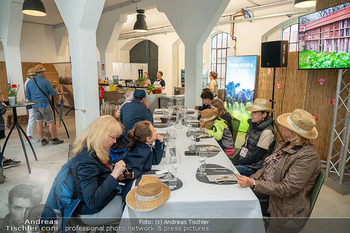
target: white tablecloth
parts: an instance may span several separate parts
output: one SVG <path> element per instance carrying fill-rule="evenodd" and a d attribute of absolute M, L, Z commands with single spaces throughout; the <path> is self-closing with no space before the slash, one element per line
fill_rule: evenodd
<path fill-rule="evenodd" d="M 196 156 L 185 156 L 184 152 L 190 144 L 190 139 L 186 136 L 187 128 L 183 127 L 182 129 L 177 129 L 176 150 L 182 155 L 182 163 L 178 170 L 178 177 L 183 183 L 183 187 L 178 190 L 172 191 L 168 200 L 155 210 L 144 212 L 134 211 L 126 206 L 122 217 L 121 226 L 125 226 L 129 224 L 128 219 L 133 218 L 141 219 L 146 218 L 167 218 L 171 219 L 176 218 L 190 218 L 219 219 L 224 220 L 225 225 L 223 229 L 227 229 L 227 232 L 264 232 L 262 217 L 259 201 L 250 188 L 241 188 L 238 184 L 230 185 L 221 185 L 202 183 L 196 179 L 196 171 L 199 166 L 199 162 Z M 207 159 L 207 164 L 215 164 L 223 166 L 237 172 L 225 153 L 222 151 L 213 157 Z M 202 139 L 197 144 L 204 144 L 219 145 L 213 137 L 206 139 Z M 152 167 L 152 169 L 167 170 L 164 158 L 160 164 Z M 158 133 L 166 133 L 167 128 L 157 129 Z M 243 220 L 238 222 L 231 219 L 241 218 Z M 249 221 L 244 219 L 258 219 Z"/>

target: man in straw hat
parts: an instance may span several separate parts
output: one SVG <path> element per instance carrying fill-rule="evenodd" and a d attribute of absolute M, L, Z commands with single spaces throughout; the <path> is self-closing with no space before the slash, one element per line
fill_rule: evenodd
<path fill-rule="evenodd" d="M 50 83 L 46 78 L 46 70 L 42 64 L 40 64 L 36 66 L 35 65 L 34 69 L 37 76 L 28 82 L 26 89 L 26 98 L 30 101 L 35 101 L 39 103 L 34 105 L 33 106 L 34 116 L 37 123 L 37 130 L 41 141 L 41 145 L 44 146 L 50 143 L 44 138 L 43 133 L 43 120 L 45 119 L 49 126 L 49 130 L 52 138 L 51 143 L 54 144 L 60 144 L 65 141 L 57 139 L 57 133 L 56 124 L 55 124 L 52 110 L 50 104 L 49 95 L 57 96 L 57 93 Z"/>
<path fill-rule="evenodd" d="M 263 161 L 271 152 L 275 142 L 274 129 L 273 124 L 273 119 L 268 115 L 275 110 L 270 108 L 270 104 L 269 100 L 264 99 L 260 98 L 256 98 L 251 106 L 246 107 L 246 111 L 251 111 L 251 119 L 248 120 L 249 127 L 246 133 L 245 142 L 239 152 L 232 160 L 238 171 L 243 175 L 249 176 L 253 174 L 262 167 Z"/>
<path fill-rule="evenodd" d="M 158 177 L 148 176 L 144 176 L 139 183 L 137 187 L 133 188 L 127 195 L 126 200 L 127 205 L 132 209 L 138 211 L 149 211 L 154 209 L 158 207 L 164 203 L 168 199 L 170 195 L 170 189 L 168 185 L 161 183 Z"/>
<path fill-rule="evenodd" d="M 287 141 L 281 146 L 270 156 L 264 162 L 264 167 L 250 177 L 240 175 L 236 175 L 238 179 L 238 184 L 243 187 L 251 187 L 254 191 L 259 199 L 264 216 L 269 216 L 268 209 L 270 213 L 271 217 L 296 217 L 285 219 L 286 221 L 271 222 L 269 227 L 275 230 L 271 232 L 283 232 L 278 230 L 280 228 L 288 229 L 288 232 L 299 232 L 303 227 L 306 222 L 298 217 L 307 217 L 310 210 L 310 192 L 314 185 L 318 177 L 321 167 L 319 155 L 315 147 L 311 145 L 310 140 L 317 138 L 316 122 L 311 114 L 304 110 L 300 109 L 296 109 L 291 113 L 286 113 L 279 116 L 277 120 L 281 127 L 282 135 Z"/>
<path fill-rule="evenodd" d="M 28 116 L 29 114 L 28 120 L 27 131 L 27 135 L 31 142 L 31 143 L 40 141 L 33 138 L 32 137 L 34 133 L 35 122 L 34 113 L 33 109 L 31 105 L 30 105 L 25 108 L 28 110 Z M 29 81 L 34 78 L 36 77 L 36 72 L 34 68 L 30 68 L 27 72 L 27 78 L 25 82 L 24 87 L 26 90 L 26 87 Z"/>

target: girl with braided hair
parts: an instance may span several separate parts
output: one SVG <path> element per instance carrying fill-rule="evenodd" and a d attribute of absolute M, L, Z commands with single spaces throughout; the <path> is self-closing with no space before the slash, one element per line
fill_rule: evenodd
<path fill-rule="evenodd" d="M 144 172 L 151 170 L 152 165 L 158 165 L 162 158 L 164 151 L 164 146 L 163 137 L 157 133 L 150 121 L 140 121 L 134 125 L 133 129 L 129 130 L 127 137 L 129 142 L 127 155 L 124 159 L 127 168 L 132 168 L 134 172 L 134 179 L 136 179 Z M 125 197 L 127 193 L 131 188 L 133 180 L 128 180 L 125 185 L 123 192 L 123 197 Z M 155 144 L 155 146 L 152 145 Z"/>

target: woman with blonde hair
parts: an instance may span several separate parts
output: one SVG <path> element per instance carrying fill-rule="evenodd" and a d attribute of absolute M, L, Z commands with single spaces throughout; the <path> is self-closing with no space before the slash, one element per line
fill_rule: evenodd
<path fill-rule="evenodd" d="M 115 143 L 117 138 L 122 134 L 122 126 L 113 116 L 101 116 L 93 121 L 78 137 L 75 142 L 72 152 L 74 156 L 69 162 L 73 173 L 75 187 L 74 194 L 81 200 L 76 209 L 77 214 L 81 218 L 82 222 L 89 225 L 104 224 L 116 221 L 121 218 L 123 210 L 123 206 L 120 187 L 117 181 L 124 180 L 123 173 L 125 169 L 125 164 L 122 160 L 116 163 L 113 168 L 109 158 L 109 148 Z"/>
<path fill-rule="evenodd" d="M 252 187 L 261 204 L 262 211 L 264 216 L 279 217 L 288 217 L 287 221 L 274 222 L 274 224 L 270 223 L 271 230 L 274 229 L 274 232 L 283 232 L 279 229 L 288 229 L 288 232 L 299 232 L 303 227 L 306 221 L 298 220 L 308 216 L 310 209 L 310 192 L 314 185 L 318 177 L 321 167 L 319 155 L 315 147 L 310 142 L 311 139 L 316 139 L 318 135 L 316 128 L 316 121 L 310 113 L 301 109 L 297 109 L 290 113 L 286 113 L 279 116 L 277 120 L 281 127 L 282 134 L 286 141 L 283 145 L 278 148 L 274 153 L 265 159 L 263 167 L 250 177 L 236 175 L 238 179 L 238 184 L 242 187 Z"/>
<path fill-rule="evenodd" d="M 128 142 L 126 138 L 122 133 L 116 140 L 116 143 L 113 144 L 110 149 L 109 154 L 110 157 L 113 162 L 116 162 L 124 158 L 126 154 L 127 150 Z M 120 110 L 118 109 L 118 105 L 116 102 L 112 101 L 106 101 L 101 107 L 101 115 L 109 115 L 113 117 L 119 122 L 121 127 L 122 127 L 122 131 L 124 131 L 124 127 L 120 120 Z"/>
<path fill-rule="evenodd" d="M 207 87 L 213 92 L 215 98 L 218 94 L 218 82 L 216 81 L 217 77 L 218 74 L 216 72 L 212 71 L 211 71 L 209 75 L 210 80 L 211 80 Z"/>

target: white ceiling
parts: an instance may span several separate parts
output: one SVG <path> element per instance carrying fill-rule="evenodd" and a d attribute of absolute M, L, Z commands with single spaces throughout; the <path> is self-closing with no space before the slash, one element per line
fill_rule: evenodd
<path fill-rule="evenodd" d="M 54 0 L 42 0 L 47 12 L 47 16 L 41 17 L 36 17 L 25 15 L 23 21 L 26 22 L 40 23 L 41 24 L 56 25 L 62 23 L 63 21 L 57 8 Z M 278 2 L 283 2 L 287 0 L 231 0 L 228 6 L 224 12 L 223 15 L 232 14 L 240 11 L 244 8 L 262 5 Z M 149 28 L 159 27 L 165 25 L 169 25 L 170 23 L 165 14 L 160 12 L 155 8 L 154 9 L 146 10 L 145 14 L 146 16 L 146 21 Z M 133 26 L 136 19 L 136 12 L 128 16 L 127 22 L 123 25 L 122 32 L 127 32 L 132 31 Z M 104 9 L 123 3 L 132 2 L 132 0 L 106 0 L 105 2 Z M 294 11 L 292 4 L 290 4 L 290 9 Z"/>

